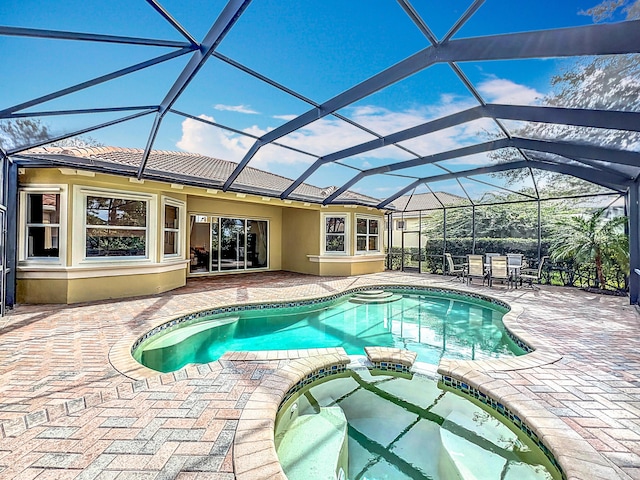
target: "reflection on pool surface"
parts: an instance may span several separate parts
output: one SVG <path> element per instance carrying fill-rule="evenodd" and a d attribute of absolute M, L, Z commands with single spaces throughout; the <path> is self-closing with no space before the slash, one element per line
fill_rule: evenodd
<path fill-rule="evenodd" d="M 304 388 L 281 406 L 276 423 L 276 447 L 283 469 L 290 480 L 314 478 L 336 478 L 341 468 L 350 480 L 401 479 L 481 479 L 528 480 L 561 478 L 559 474 L 541 450 L 519 430 L 506 424 L 476 404 L 450 391 L 443 390 L 432 380 L 418 376 L 408 379 L 379 372 L 373 376 L 366 368 L 339 374 Z"/>
<path fill-rule="evenodd" d="M 507 335 L 501 319 L 506 310 L 490 303 L 458 295 L 420 295 L 404 293 L 399 301 L 383 304 L 359 304 L 350 302 L 348 295 L 324 306 L 320 305 L 251 310 L 201 319 L 196 322 L 157 334 L 139 345 L 133 354 L 137 360 L 152 369 L 164 372 L 174 371 L 190 363 L 205 363 L 215 360 L 229 351 L 282 350 L 333 347 L 343 347 L 348 354 L 363 354 L 365 346 L 401 347 L 418 353 L 417 361 L 437 364 L 441 357 L 471 359 L 519 355 L 524 353 Z M 204 328 L 203 322 L 209 322 L 210 328 Z"/>

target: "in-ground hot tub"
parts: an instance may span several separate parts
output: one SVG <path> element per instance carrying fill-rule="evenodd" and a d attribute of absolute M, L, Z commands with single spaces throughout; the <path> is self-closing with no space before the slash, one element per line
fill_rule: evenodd
<path fill-rule="evenodd" d="M 560 479 L 561 475 L 541 449 L 515 425 L 501 421 L 494 413 L 423 376 L 400 375 L 360 368 L 324 378 L 304 387 L 286 400 L 281 406 L 276 419 L 275 442 L 281 465 L 289 480 L 325 479 L 434 479 L 468 479 L 543 480 Z"/>

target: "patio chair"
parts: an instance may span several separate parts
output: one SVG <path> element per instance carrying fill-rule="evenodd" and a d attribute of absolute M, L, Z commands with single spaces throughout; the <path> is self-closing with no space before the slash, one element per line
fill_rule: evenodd
<path fill-rule="evenodd" d="M 516 282 L 520 275 L 521 270 L 526 266 L 523 259 L 523 254 L 517 253 L 507 253 L 507 260 L 509 272 L 512 278 L 513 283 L 517 286 Z"/>
<path fill-rule="evenodd" d="M 487 278 L 485 271 L 483 257 L 482 255 L 467 255 L 467 272 L 466 276 L 468 285 L 471 282 L 473 278 L 482 278 L 483 284 Z"/>
<path fill-rule="evenodd" d="M 463 280 L 466 272 L 466 264 L 461 264 L 455 265 L 452 257 L 450 253 L 444 253 L 447 262 L 448 270 L 449 275 L 455 275 L 457 279 Z"/>
<path fill-rule="evenodd" d="M 489 287 L 493 287 L 493 281 L 498 280 L 507 281 L 510 288 L 511 284 L 512 278 L 509 271 L 507 257 L 499 255 L 499 256 L 490 256 L 491 270 L 489 276 Z"/>
<path fill-rule="evenodd" d="M 536 289 L 540 288 L 533 285 L 534 279 L 539 285 L 542 271 L 545 261 L 550 257 L 544 255 L 541 259 L 537 269 L 523 268 L 521 271 L 519 279 L 521 284 L 525 281 L 528 282 L 529 287 Z"/>

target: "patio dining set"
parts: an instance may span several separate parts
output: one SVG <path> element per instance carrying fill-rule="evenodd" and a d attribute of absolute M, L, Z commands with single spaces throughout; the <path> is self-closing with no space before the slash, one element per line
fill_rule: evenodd
<path fill-rule="evenodd" d="M 487 253 L 483 256 L 478 254 L 470 254 L 466 256 L 466 262 L 457 264 L 454 261 L 450 253 L 444 253 L 448 266 L 448 273 L 469 284 L 474 278 L 482 280 L 484 287 L 485 281 L 491 288 L 494 281 L 499 281 L 511 288 L 516 288 L 525 284 L 534 289 L 534 281 L 539 284 L 545 260 L 549 257 L 542 257 L 537 268 L 530 268 L 528 263 L 520 253 L 508 253 L 504 255 L 497 253 Z"/>

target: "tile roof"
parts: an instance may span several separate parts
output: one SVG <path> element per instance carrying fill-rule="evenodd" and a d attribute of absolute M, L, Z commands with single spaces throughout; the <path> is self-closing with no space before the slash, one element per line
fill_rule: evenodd
<path fill-rule="evenodd" d="M 444 206 L 451 206 L 465 204 L 469 203 L 468 199 L 463 197 L 445 192 L 436 192 L 432 193 L 425 193 L 410 195 L 405 195 L 400 197 L 393 201 L 393 206 L 399 211 L 408 211 L 427 210 L 440 209 Z"/>
<path fill-rule="evenodd" d="M 150 154 L 144 173 L 145 178 L 210 188 L 221 188 L 237 165 L 233 162 L 194 153 L 157 150 L 153 150 Z M 143 149 L 115 147 L 54 147 L 48 146 L 35 148 L 22 153 L 17 157 L 45 161 L 57 166 L 85 167 L 110 173 L 130 176 L 136 174 L 143 155 Z M 291 179 L 250 167 L 246 167 L 240 174 L 230 190 L 277 197 L 292 183 Z M 336 190 L 335 186 L 320 188 L 303 182 L 291 195 L 290 199 L 319 203 Z M 348 190 L 340 195 L 333 203 L 356 204 L 374 206 L 380 203 L 379 199 Z"/>

